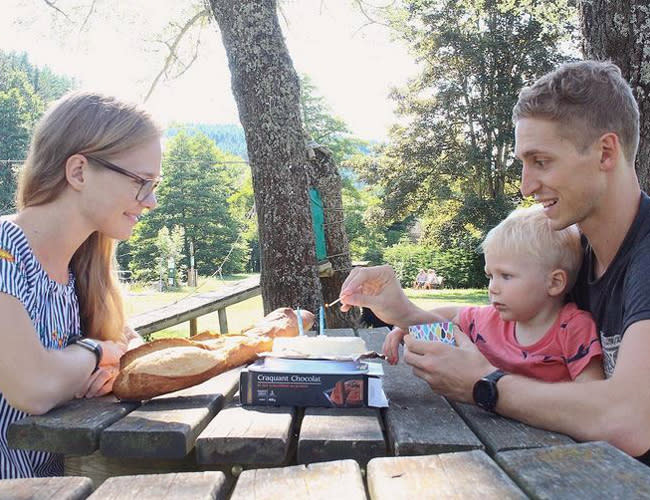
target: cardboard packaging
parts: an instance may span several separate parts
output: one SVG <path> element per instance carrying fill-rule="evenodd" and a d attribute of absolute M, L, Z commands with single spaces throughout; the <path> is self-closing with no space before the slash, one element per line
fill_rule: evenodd
<path fill-rule="evenodd" d="M 383 370 L 380 363 L 363 361 L 345 361 L 267 357 L 259 360 L 242 371 L 240 377 L 240 399 L 243 404 L 254 405 L 349 408 L 368 407 L 387 407 L 388 403 L 382 385 Z"/>

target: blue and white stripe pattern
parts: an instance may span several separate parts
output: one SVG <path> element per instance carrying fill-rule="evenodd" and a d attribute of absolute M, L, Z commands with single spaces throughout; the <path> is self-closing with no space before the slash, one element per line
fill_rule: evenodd
<path fill-rule="evenodd" d="M 72 273 L 66 286 L 51 280 L 35 257 L 21 228 L 9 220 L 0 220 L 0 292 L 16 297 L 24 306 L 41 341 L 46 349 L 61 349 L 65 347 L 70 336 L 80 334 L 79 308 Z M 9 405 L 2 394 L 0 394 L 0 474 L 2 479 L 63 475 L 63 464 L 61 456 L 43 452 L 23 450 L 9 448 L 7 441 L 7 429 L 9 424 L 25 417 L 26 413 L 15 409 Z M 0 331 L 11 326 L 0 321 Z"/>

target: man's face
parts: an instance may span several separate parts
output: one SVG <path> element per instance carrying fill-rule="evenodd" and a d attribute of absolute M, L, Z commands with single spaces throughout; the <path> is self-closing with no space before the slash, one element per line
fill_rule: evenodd
<path fill-rule="evenodd" d="M 544 205 L 544 210 L 554 229 L 562 229 L 574 223 L 583 224 L 595 211 L 604 192 L 604 180 L 600 170 L 600 153 L 597 141 L 584 152 L 580 152 L 572 142 L 562 134 L 562 129 L 556 122 L 535 118 L 522 118 L 517 123 L 515 130 L 515 154 L 523 162 L 521 185 L 520 189 L 524 196 L 534 196 L 535 200 Z"/>

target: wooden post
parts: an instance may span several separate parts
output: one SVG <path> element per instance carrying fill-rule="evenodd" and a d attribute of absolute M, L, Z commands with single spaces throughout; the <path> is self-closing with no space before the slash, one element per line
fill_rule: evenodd
<path fill-rule="evenodd" d="M 189 320 L 190 326 L 190 336 L 193 336 L 197 334 L 197 318 L 193 318 Z"/>
<path fill-rule="evenodd" d="M 222 309 L 218 309 L 218 314 L 220 333 L 224 334 L 229 332 L 228 331 L 227 318 L 226 313 L 226 309 L 224 308 L 220 308 Z"/>

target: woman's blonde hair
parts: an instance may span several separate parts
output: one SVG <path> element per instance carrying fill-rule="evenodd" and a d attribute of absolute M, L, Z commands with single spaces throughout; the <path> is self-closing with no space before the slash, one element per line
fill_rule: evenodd
<path fill-rule="evenodd" d="M 67 159 L 74 154 L 93 154 L 103 157 L 108 157 L 128 151 L 160 137 L 161 131 L 148 113 L 135 105 L 120 101 L 116 98 L 88 92 L 72 92 L 54 103 L 38 124 L 33 135 L 28 156 L 20 175 L 17 196 L 18 209 L 44 204 L 56 199 L 67 186 L 65 167 Z M 116 273 L 115 240 L 97 232 L 93 232 L 76 251 L 71 262 L 80 308 L 81 329 L 85 336 L 102 340 L 117 340 L 123 337 L 125 322 L 122 300 Z"/>
<path fill-rule="evenodd" d="M 582 260 L 582 249 L 579 230 L 575 224 L 560 230 L 554 230 L 551 226 L 550 221 L 543 211 L 543 206 L 538 204 L 527 208 L 519 208 L 510 213 L 507 218 L 490 230 L 481 244 L 481 248 L 485 254 L 493 252 L 499 254 L 510 253 L 522 256 L 528 256 L 551 269 L 561 269 L 567 272 L 568 278 L 567 291 L 571 289 L 576 279 Z"/>

